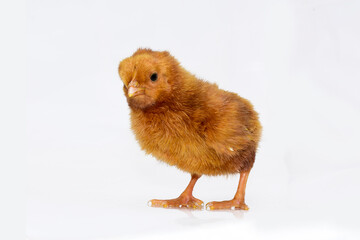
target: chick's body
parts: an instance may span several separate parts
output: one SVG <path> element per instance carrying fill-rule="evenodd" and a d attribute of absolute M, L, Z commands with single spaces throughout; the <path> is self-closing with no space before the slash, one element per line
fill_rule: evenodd
<path fill-rule="evenodd" d="M 132 128 L 139 143 L 143 150 L 159 159 L 186 172 L 209 175 L 231 174 L 250 169 L 253 164 L 257 145 L 260 135 L 260 127 L 257 119 L 257 115 L 248 101 L 234 94 L 219 89 L 216 85 L 201 81 L 190 75 L 188 81 L 193 81 L 192 89 L 183 89 L 186 93 L 185 106 L 176 104 L 157 108 L 152 111 L 131 110 L 131 118 Z"/>
<path fill-rule="evenodd" d="M 142 149 L 156 158 L 187 172 L 198 175 L 218 175 L 231 174 L 249 171 L 253 165 L 257 148 L 261 133 L 261 127 L 258 116 L 250 102 L 236 94 L 219 89 L 216 85 L 200 80 L 186 70 L 167 52 L 157 52 L 145 49 L 140 49 L 132 56 L 122 61 L 119 67 L 119 72 L 124 84 L 124 89 L 131 111 L 131 127 Z"/>

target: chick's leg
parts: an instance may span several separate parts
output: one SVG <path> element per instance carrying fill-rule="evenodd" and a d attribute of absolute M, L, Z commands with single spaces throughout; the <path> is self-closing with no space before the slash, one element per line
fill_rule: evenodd
<path fill-rule="evenodd" d="M 210 202 L 206 205 L 206 209 L 209 210 L 216 210 L 229 209 L 233 210 L 238 209 L 243 210 L 247 210 L 249 209 L 244 200 L 245 196 L 245 192 L 247 180 L 248 179 L 249 171 L 245 172 L 241 172 L 240 174 L 240 178 L 238 188 L 236 193 L 233 199 L 231 200 L 219 202 Z"/>
<path fill-rule="evenodd" d="M 200 200 L 195 198 L 192 194 L 194 186 L 197 181 L 201 176 L 192 173 L 190 182 L 184 191 L 178 198 L 166 200 L 159 200 L 155 199 L 148 201 L 148 205 L 152 207 L 174 208 L 185 208 L 198 209 L 202 209 L 203 207 L 203 201 Z"/>

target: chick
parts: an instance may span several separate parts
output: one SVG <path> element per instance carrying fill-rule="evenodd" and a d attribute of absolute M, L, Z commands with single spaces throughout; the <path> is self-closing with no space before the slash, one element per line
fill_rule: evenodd
<path fill-rule="evenodd" d="M 203 209 L 203 202 L 192 195 L 193 188 L 197 180 L 203 175 L 215 176 L 219 175 L 240 174 L 240 178 L 237 192 L 232 200 L 219 202 L 211 202 L 206 205 L 206 210 L 231 209 L 237 209 L 248 210 L 244 200 L 246 184 L 250 170 L 252 169 L 258 144 L 261 134 L 261 125 L 251 103 L 237 94 L 219 89 L 217 85 L 206 82 L 197 78 L 182 67 L 177 60 L 166 51 L 161 52 L 148 49 L 138 49 L 133 55 L 121 61 L 118 69 L 120 77 L 124 84 L 123 89 L 130 109 L 131 127 L 142 150 L 160 160 L 191 174 L 191 179 L 189 184 L 182 194 L 176 199 L 164 200 L 150 200 L 149 205 L 154 207 L 175 208 L 183 207 L 197 209 Z"/>

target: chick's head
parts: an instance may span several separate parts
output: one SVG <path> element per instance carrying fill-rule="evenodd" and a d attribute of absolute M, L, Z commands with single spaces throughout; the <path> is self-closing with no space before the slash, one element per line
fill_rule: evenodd
<path fill-rule="evenodd" d="M 120 77 L 124 84 L 123 90 L 130 107 L 136 109 L 146 109 L 156 105 L 167 100 L 171 95 L 172 90 L 174 86 L 174 81 L 176 77 L 176 70 L 178 63 L 168 52 L 159 52 L 146 49 L 140 49 L 131 56 L 121 61 L 118 69 Z"/>

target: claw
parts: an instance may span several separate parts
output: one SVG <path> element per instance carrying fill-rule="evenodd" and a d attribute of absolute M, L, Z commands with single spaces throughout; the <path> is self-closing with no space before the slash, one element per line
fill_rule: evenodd
<path fill-rule="evenodd" d="M 211 203 L 207 203 L 209 204 L 206 204 L 206 210 L 210 211 L 213 210 L 212 204 Z"/>

